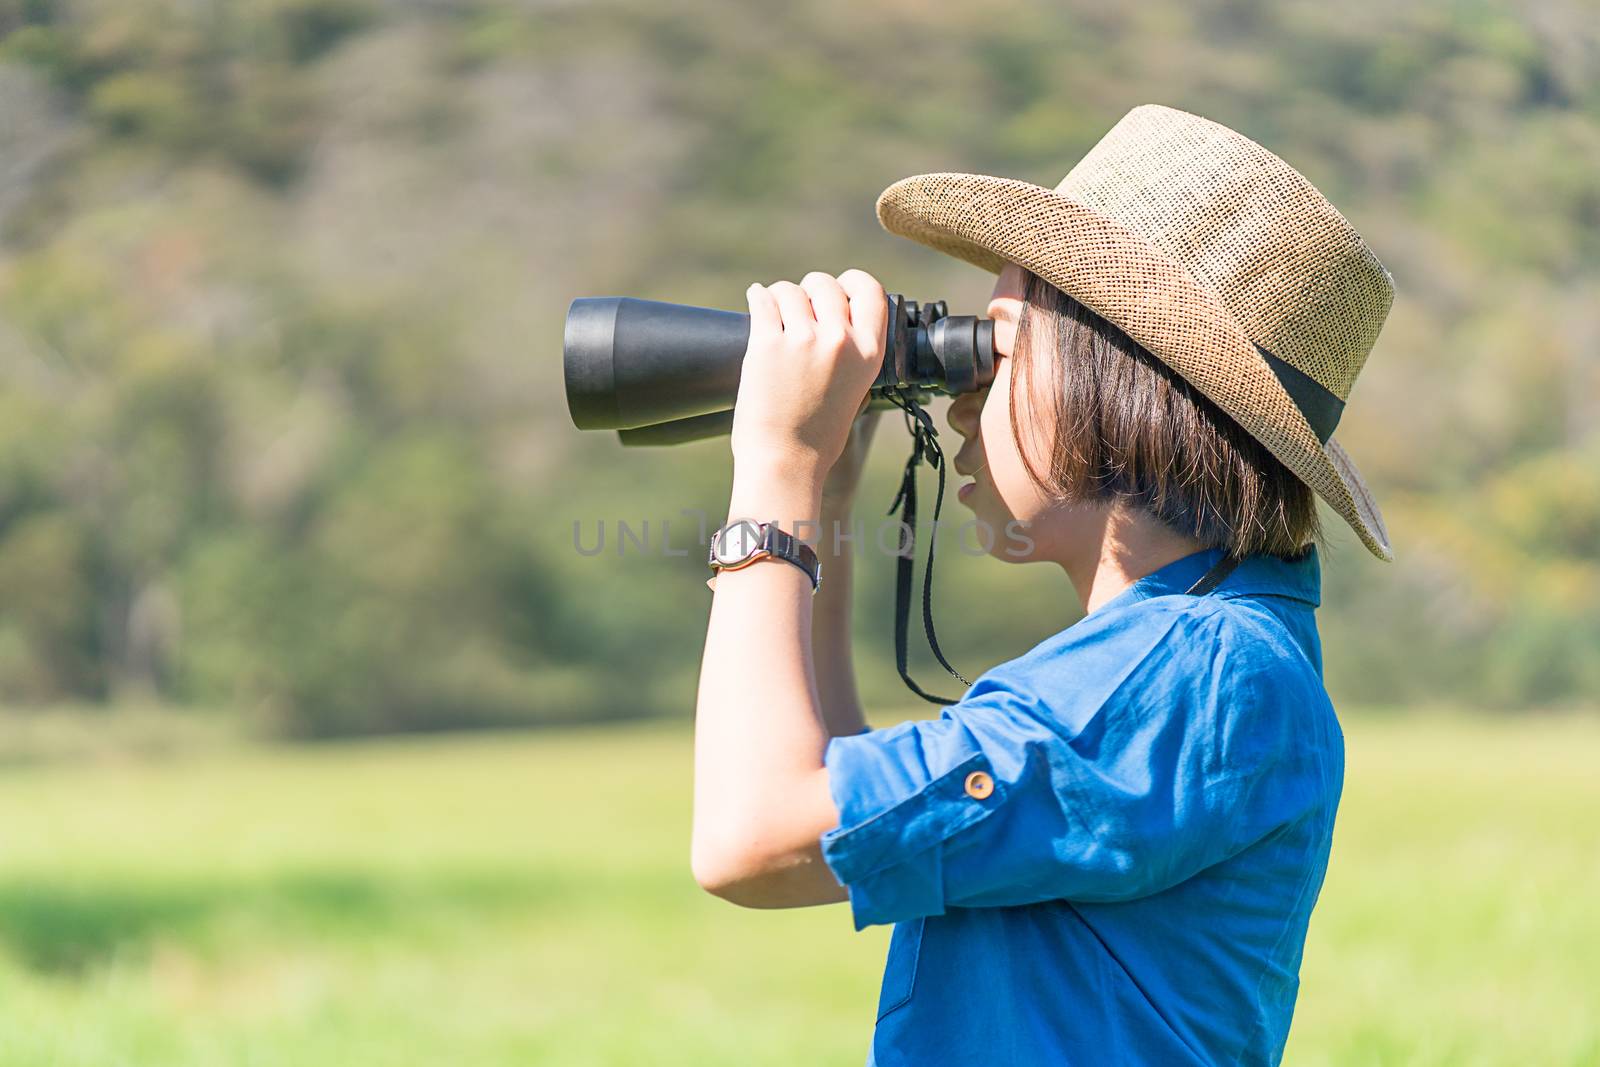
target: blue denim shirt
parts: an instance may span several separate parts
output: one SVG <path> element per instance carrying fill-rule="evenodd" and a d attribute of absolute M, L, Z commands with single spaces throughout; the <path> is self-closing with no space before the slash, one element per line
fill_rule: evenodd
<path fill-rule="evenodd" d="M 1085 618 L 982 676 L 940 718 L 831 739 L 824 757 L 841 824 L 822 836 L 823 857 L 848 894 L 856 928 L 894 922 L 869 1065 L 1277 1064 L 1288 1034 L 1308 920 L 1323 881 L 1343 778 L 1343 736 L 1322 682 L 1314 609 L 1319 601 L 1319 562 L 1313 548 L 1299 561 L 1250 557 L 1208 597 L 1183 593 L 1219 556 L 1211 549 L 1158 569 Z"/>

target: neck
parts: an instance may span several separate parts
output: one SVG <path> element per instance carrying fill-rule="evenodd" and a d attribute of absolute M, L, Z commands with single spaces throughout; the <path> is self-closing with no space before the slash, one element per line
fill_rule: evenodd
<path fill-rule="evenodd" d="M 1076 550 L 1065 553 L 1058 561 L 1066 571 L 1087 613 L 1091 613 L 1120 594 L 1139 579 L 1170 563 L 1202 550 L 1204 546 L 1194 539 L 1174 532 L 1141 510 L 1117 505 L 1099 511 Z"/>

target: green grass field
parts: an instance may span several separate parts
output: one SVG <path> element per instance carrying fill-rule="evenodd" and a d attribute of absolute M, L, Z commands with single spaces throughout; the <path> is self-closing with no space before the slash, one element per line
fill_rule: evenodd
<path fill-rule="evenodd" d="M 106 760 L 6 769 L 0 776 L 0 1065 L 107 1065 L 673 1065 L 860 1064 L 869 1035 L 887 931 L 854 934 L 841 907 L 782 913 L 743 912 L 700 893 L 688 875 L 689 729 L 685 725 L 233 751 L 156 762 Z M 1349 772 L 1330 874 L 1313 922 L 1287 1063 L 1357 1065 L 1600 1064 L 1600 721 L 1568 719 L 1347 718 Z"/>

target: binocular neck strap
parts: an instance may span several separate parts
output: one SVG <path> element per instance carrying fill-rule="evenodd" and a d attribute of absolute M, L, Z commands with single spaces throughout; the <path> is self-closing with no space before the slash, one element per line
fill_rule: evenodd
<path fill-rule="evenodd" d="M 1186 591 L 1186 595 L 1205 596 L 1217 588 L 1239 565 L 1243 561 L 1224 552 L 1222 557 Z"/>
<path fill-rule="evenodd" d="M 946 661 L 935 635 L 931 607 L 931 586 L 938 521 L 945 487 L 945 459 L 937 440 L 937 432 L 931 418 L 915 399 L 890 392 L 888 396 L 905 414 L 908 429 L 913 439 L 912 452 L 905 465 L 899 490 L 887 513 L 892 516 L 898 509 L 905 538 L 897 561 L 895 621 L 894 633 L 897 670 L 907 687 L 918 696 L 932 703 L 950 705 L 959 701 L 933 695 L 923 690 L 910 676 L 907 669 L 907 627 L 914 564 L 917 505 L 916 471 L 925 459 L 937 472 L 938 485 L 923 581 L 922 612 L 927 642 L 938 662 L 965 687 L 971 684 Z"/>
<path fill-rule="evenodd" d="M 924 459 L 937 473 L 937 490 L 922 589 L 922 616 L 928 645 L 939 663 L 965 687 L 971 684 L 950 665 L 941 650 L 935 634 L 931 608 L 931 586 L 936 538 L 946 479 L 945 462 L 932 419 L 916 400 L 891 391 L 885 394 L 904 412 L 913 441 L 912 452 L 905 465 L 899 490 L 887 513 L 892 516 L 900 510 L 900 521 L 905 534 L 897 562 L 894 639 L 897 671 L 910 691 L 930 702 L 942 705 L 956 704 L 959 700 L 936 696 L 925 691 L 910 677 L 907 667 L 907 634 L 914 561 L 917 512 L 916 472 Z M 1212 592 L 1231 574 L 1241 561 L 1225 553 L 1216 563 L 1186 591 L 1186 595 L 1205 596 Z"/>

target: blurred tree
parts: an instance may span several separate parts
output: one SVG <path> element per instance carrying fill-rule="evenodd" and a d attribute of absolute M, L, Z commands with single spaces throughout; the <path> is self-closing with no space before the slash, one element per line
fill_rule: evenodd
<path fill-rule="evenodd" d="M 1165 1 L 1128 8 L 1005 1 L 914 11 L 861 5 L 533 5 L 505 0 L 431 6 L 396 0 L 0 0 L 0 698 L 13 704 L 149 698 L 245 711 L 271 728 L 308 736 L 688 711 L 704 610 L 694 508 L 719 521 L 728 468 L 725 442 L 644 454 L 569 429 L 560 393 L 557 336 L 569 299 L 610 291 L 732 307 L 746 282 L 863 265 L 900 291 L 978 306 L 990 279 L 878 231 L 870 205 L 884 184 L 918 170 L 983 170 L 1052 184 L 1127 107 L 1153 99 L 1216 117 L 1283 153 L 1343 207 L 1395 273 L 1401 297 L 1340 432 L 1386 501 L 1401 562 L 1383 568 L 1336 536 L 1327 555 L 1324 619 L 1329 683 L 1338 698 L 1525 706 L 1595 700 L 1600 684 L 1600 25 L 1581 2 L 1480 0 L 1412 5 Z M 942 642 L 969 675 L 1073 621 L 1065 583 L 971 557 L 942 537 L 937 610 Z M 892 561 L 866 555 L 856 611 L 868 700 L 903 702 L 888 640 Z M 891 495 L 902 439 L 882 432 L 860 513 L 871 529 Z M 599 557 L 574 550 L 574 523 L 611 536 Z M 648 532 L 648 551 L 617 552 L 617 521 Z M 940 672 L 918 651 L 912 666 L 933 687 Z"/>

